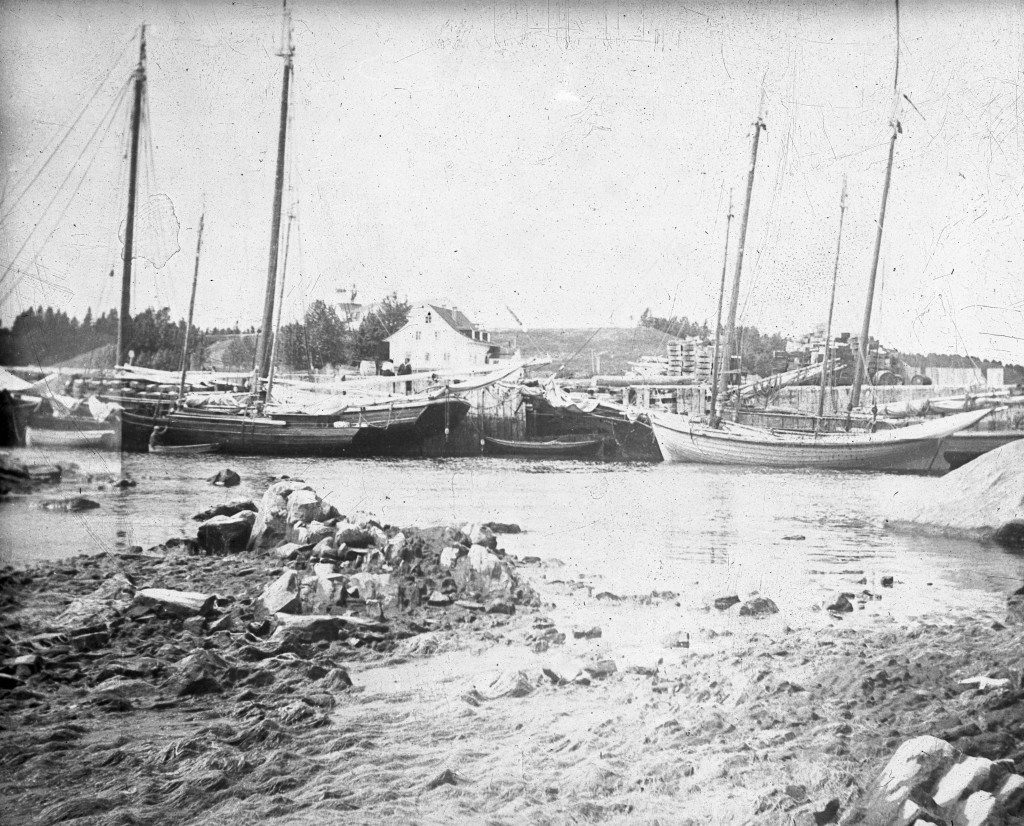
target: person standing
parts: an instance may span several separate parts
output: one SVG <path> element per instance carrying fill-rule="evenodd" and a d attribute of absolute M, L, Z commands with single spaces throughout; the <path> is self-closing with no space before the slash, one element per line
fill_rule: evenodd
<path fill-rule="evenodd" d="M 397 375 L 411 375 L 412 369 L 409 356 L 406 356 L 404 361 L 397 369 Z M 407 395 L 412 393 L 412 381 L 406 381 L 405 391 Z"/>

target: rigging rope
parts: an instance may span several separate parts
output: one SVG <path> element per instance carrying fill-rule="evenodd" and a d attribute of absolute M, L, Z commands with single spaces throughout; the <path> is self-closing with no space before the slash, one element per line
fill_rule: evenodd
<path fill-rule="evenodd" d="M 129 45 L 134 41 L 137 35 L 133 35 L 125 44 L 112 65 L 54 148 L 47 156 L 35 174 L 10 205 L 9 209 L 0 216 L 0 222 L 5 221 L 13 212 L 15 208 L 32 187 L 71 134 L 81 119 L 88 110 L 110 77 L 113 71 L 120 62 Z M 21 186 L 21 182 L 31 169 L 31 165 L 12 186 L 16 188 Z"/>
<path fill-rule="evenodd" d="M 28 235 L 0 277 L 1 284 L 12 270 L 14 264 L 28 245 L 43 219 L 76 169 L 90 147 L 103 122 L 101 122 L 93 132 L 82 151 L 44 209 L 38 222 L 34 224 Z M 45 245 L 60 227 L 60 223 L 85 180 L 91 167 L 99 153 L 99 148 L 102 143 L 102 139 L 92 147 L 93 154 L 67 202 L 61 211 L 53 228 L 42 244 Z M 123 86 L 121 91 L 108 111 L 108 116 L 113 113 L 123 100 L 130 83 L 130 81 Z M 0 300 L 0 304 L 4 303 L 23 276 L 19 276 Z M 111 116 L 104 130 L 103 138 L 109 132 L 113 120 Z"/>

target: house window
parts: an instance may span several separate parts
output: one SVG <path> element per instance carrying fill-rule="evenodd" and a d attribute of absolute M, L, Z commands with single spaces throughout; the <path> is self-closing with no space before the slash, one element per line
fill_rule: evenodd
<path fill-rule="evenodd" d="M 451 356 L 450 352 L 445 352 L 443 358 L 444 362 L 450 362 L 451 358 Z"/>
<path fill-rule="evenodd" d="M 426 314 L 425 319 L 425 323 L 430 324 L 432 321 L 432 313 L 428 311 Z"/>
<path fill-rule="evenodd" d="M 439 331 L 435 331 L 434 336 L 435 340 L 439 338 Z"/>
<path fill-rule="evenodd" d="M 430 361 L 430 354 L 428 351 L 424 356 L 424 361 L 427 363 L 431 362 Z"/>
<path fill-rule="evenodd" d="M 415 340 L 420 340 L 421 338 L 421 331 L 416 331 L 415 334 Z"/>

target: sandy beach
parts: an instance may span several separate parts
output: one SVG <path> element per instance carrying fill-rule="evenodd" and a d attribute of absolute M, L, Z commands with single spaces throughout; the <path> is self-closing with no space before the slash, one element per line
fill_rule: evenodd
<path fill-rule="evenodd" d="M 203 823 L 272 822 L 435 823 L 826 823 L 852 817 L 874 778 L 900 744 L 923 733 L 940 737 L 965 754 L 990 758 L 1019 773 L 1024 766 L 1024 633 L 1019 608 L 895 620 L 884 611 L 886 602 L 915 599 L 909 585 L 850 578 L 847 605 L 833 593 L 807 593 L 806 603 L 761 616 L 742 616 L 754 594 L 684 613 L 679 594 L 617 595 L 583 572 L 569 572 L 557 561 L 494 554 L 500 595 L 456 564 L 447 578 L 443 552 L 466 537 L 454 528 L 403 532 L 405 551 L 377 563 L 386 574 L 382 591 L 351 573 L 367 561 L 334 564 L 348 573 L 348 597 L 320 619 L 267 613 L 265 588 L 292 570 L 306 579 L 316 563 L 307 553 L 283 562 L 274 549 L 207 556 L 181 540 L 149 549 L 68 559 L 2 574 L 0 783 L 7 823 Z M 195 610 L 160 601 L 164 592 L 199 594 L 206 602 Z M 398 529 L 383 525 L 391 549 Z"/>

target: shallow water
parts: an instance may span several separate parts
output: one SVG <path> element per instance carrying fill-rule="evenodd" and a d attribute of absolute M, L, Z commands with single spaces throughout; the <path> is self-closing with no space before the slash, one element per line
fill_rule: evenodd
<path fill-rule="evenodd" d="M 1024 578 L 1024 557 L 972 542 L 891 533 L 881 524 L 888 503 L 898 489 L 933 486 L 933 478 L 858 473 L 765 470 L 689 465 L 614 464 L 480 458 L 441 460 L 310 460 L 197 456 L 119 455 L 87 451 L 61 453 L 22 450 L 13 457 L 26 462 L 74 461 L 91 481 L 65 482 L 52 490 L 54 498 L 80 493 L 100 502 L 101 508 L 80 513 L 45 512 L 28 500 L 8 501 L 1 506 L 0 561 L 21 565 L 34 560 L 154 545 L 174 536 L 195 536 L 193 514 L 215 503 L 240 496 L 259 498 L 270 477 L 285 474 L 304 479 L 346 514 L 401 525 L 496 520 L 521 524 L 525 534 L 502 537 L 502 546 L 514 554 L 561 560 L 566 566 L 545 569 L 547 579 L 585 579 L 593 594 L 643 595 L 655 591 L 675 591 L 681 604 L 694 607 L 722 595 L 760 592 L 782 605 L 817 605 L 839 591 L 880 590 L 880 577 L 893 575 L 901 586 L 868 608 L 898 616 L 995 609 Z M 242 476 L 241 486 L 226 490 L 214 487 L 204 480 L 228 465 Z M 137 487 L 119 491 L 102 480 L 124 473 L 138 481 Z"/>

